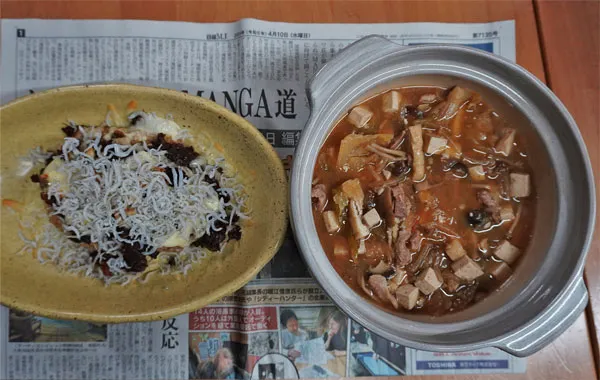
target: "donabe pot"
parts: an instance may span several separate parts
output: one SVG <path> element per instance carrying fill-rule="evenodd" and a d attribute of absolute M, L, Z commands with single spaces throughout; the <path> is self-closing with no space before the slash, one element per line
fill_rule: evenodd
<path fill-rule="evenodd" d="M 414 348 L 433 351 L 462 351 L 494 346 L 517 356 L 527 356 L 541 349 L 568 328 L 584 310 L 588 297 L 582 274 L 585 259 L 591 240 L 595 216 L 595 198 L 593 174 L 584 144 L 575 122 L 564 106 L 547 87 L 526 70 L 500 57 L 468 47 L 437 45 L 402 47 L 376 35 L 357 41 L 340 52 L 316 74 L 306 88 L 312 111 L 295 154 L 291 180 L 291 208 L 292 222 L 297 242 L 311 272 L 335 303 L 351 318 L 376 334 L 395 342 Z M 536 217 L 532 239 L 513 275 L 501 288 L 465 310 L 440 317 L 390 312 L 375 306 L 348 286 L 333 268 L 321 246 L 313 220 L 310 192 L 314 166 L 320 148 L 334 126 L 352 106 L 387 89 L 409 85 L 432 86 L 462 85 L 476 91 L 526 136 L 537 196 Z"/>

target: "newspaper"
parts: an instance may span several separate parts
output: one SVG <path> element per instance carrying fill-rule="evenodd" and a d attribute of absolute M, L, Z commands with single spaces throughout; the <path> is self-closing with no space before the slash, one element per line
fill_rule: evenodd
<path fill-rule="evenodd" d="M 250 284 L 215 304 L 189 314 L 159 322 L 114 325 L 97 324 L 80 321 L 58 321 L 4 308 L 0 309 L 0 377 L 10 379 L 54 379 L 117 378 L 138 379 L 252 378 L 257 379 L 467 373 L 512 373 L 525 371 L 526 362 L 493 348 L 470 352 L 449 354 L 417 351 L 382 339 L 340 312 L 309 275 L 289 232 L 281 250 Z M 309 113 L 305 90 L 305 82 L 339 50 L 364 35 L 380 34 L 401 45 L 448 43 L 472 46 L 515 60 L 515 21 L 474 24 L 411 23 L 399 24 L 293 24 L 244 19 L 233 23 L 203 24 L 172 22 L 97 20 L 1 20 L 1 103 L 33 92 L 53 87 L 84 83 L 127 82 L 171 88 L 211 99 L 246 118 L 260 130 L 288 165 Z"/>

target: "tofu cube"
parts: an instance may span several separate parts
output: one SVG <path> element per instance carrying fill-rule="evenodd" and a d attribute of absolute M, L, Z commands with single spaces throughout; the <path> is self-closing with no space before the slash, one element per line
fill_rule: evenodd
<path fill-rule="evenodd" d="M 360 128 L 366 127 L 368 121 L 372 118 L 373 114 L 367 107 L 363 106 L 357 106 L 352 109 L 349 114 L 347 118 L 349 122 L 355 126 L 355 127 Z"/>
<path fill-rule="evenodd" d="M 356 179 L 346 180 L 341 186 L 341 189 L 348 199 L 356 201 L 358 205 L 362 208 L 364 201 L 364 193 L 361 186 L 360 180 Z"/>
<path fill-rule="evenodd" d="M 464 280 L 471 281 L 479 277 L 484 274 L 484 273 L 480 266 L 469 257 L 464 255 L 462 258 L 452 264 L 451 266 L 456 276 Z"/>
<path fill-rule="evenodd" d="M 442 281 L 438 277 L 434 269 L 430 268 L 427 268 L 420 273 L 414 283 L 414 284 L 423 294 L 428 295 L 432 293 L 436 290 L 441 287 Z"/>
<path fill-rule="evenodd" d="M 329 234 L 336 233 L 340 228 L 340 226 L 337 215 L 334 211 L 327 211 L 323 212 L 323 219 L 327 230 Z"/>
<path fill-rule="evenodd" d="M 509 157 L 513 147 L 516 134 L 516 130 L 507 128 L 504 132 L 503 136 L 500 139 L 496 144 L 495 151 Z"/>
<path fill-rule="evenodd" d="M 334 256 L 338 257 L 345 256 L 349 256 L 350 253 L 349 246 L 346 240 L 342 238 L 341 238 L 334 240 L 333 247 L 333 252 Z"/>
<path fill-rule="evenodd" d="M 438 153 L 440 153 L 446 149 L 448 141 L 446 138 L 432 136 L 429 141 L 427 148 L 426 153 L 430 155 Z"/>
<path fill-rule="evenodd" d="M 513 264 L 518 258 L 520 255 L 520 249 L 513 245 L 509 242 L 507 240 L 503 240 L 495 250 L 494 255 L 498 258 L 509 264 Z"/>
<path fill-rule="evenodd" d="M 398 287 L 395 292 L 396 298 L 398 302 L 404 309 L 411 310 L 415 307 L 419 296 L 419 289 L 411 284 L 407 284 Z"/>
<path fill-rule="evenodd" d="M 380 224 L 381 220 L 381 219 L 378 213 L 375 208 L 374 208 L 365 213 L 362 218 L 365 225 L 370 229 L 375 227 Z"/>
<path fill-rule="evenodd" d="M 486 179 L 486 177 L 484 169 L 482 165 L 475 165 L 477 166 L 473 166 L 468 169 L 470 177 L 475 181 L 482 181 Z"/>
<path fill-rule="evenodd" d="M 512 197 L 520 198 L 529 196 L 531 191 L 530 184 L 530 178 L 529 174 L 517 173 L 510 173 L 510 192 Z"/>
<path fill-rule="evenodd" d="M 506 280 L 512 275 L 512 271 L 510 267 L 506 263 L 502 262 L 497 262 L 491 261 L 488 267 L 488 271 L 491 276 L 495 279 L 500 282 L 504 282 Z"/>
<path fill-rule="evenodd" d="M 503 221 L 509 221 L 514 219 L 515 215 L 513 211 L 512 205 L 508 204 L 501 206 L 500 213 L 500 219 Z"/>
<path fill-rule="evenodd" d="M 383 95 L 383 111 L 386 113 L 396 113 L 400 111 L 400 102 L 401 96 L 399 92 L 395 91 L 390 91 Z"/>
<path fill-rule="evenodd" d="M 461 244 L 458 239 L 452 239 L 451 242 L 446 245 L 446 254 L 452 261 L 456 261 L 466 255 L 466 252 Z"/>

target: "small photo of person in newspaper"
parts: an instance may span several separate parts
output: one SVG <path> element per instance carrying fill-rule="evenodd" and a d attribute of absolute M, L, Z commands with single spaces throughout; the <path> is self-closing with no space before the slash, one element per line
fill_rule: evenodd
<path fill-rule="evenodd" d="M 220 348 L 211 359 L 203 361 L 198 361 L 197 357 L 194 352 L 190 352 L 190 358 L 194 357 L 197 364 L 190 369 L 194 372 L 192 378 L 192 372 L 190 372 L 190 378 L 205 379 L 222 379 L 235 378 L 234 374 L 233 359 L 233 355 L 228 348 Z"/>
<path fill-rule="evenodd" d="M 249 374 L 245 369 L 248 352 L 248 335 L 239 333 L 225 333 L 214 332 L 210 333 L 190 333 L 189 372 L 189 379 L 249 379 Z"/>
<path fill-rule="evenodd" d="M 281 340 L 282 348 L 288 352 L 285 352 L 290 359 L 294 360 L 301 355 L 300 351 L 293 349 L 295 345 L 308 340 L 308 333 L 299 327 L 298 318 L 292 309 L 285 309 L 281 312 L 280 321 L 282 327 L 281 334 Z"/>
<path fill-rule="evenodd" d="M 361 325 L 352 320 L 350 335 L 350 361 L 349 376 L 393 376 L 406 375 L 406 350 L 404 346 L 391 342 L 372 333 Z"/>
<path fill-rule="evenodd" d="M 331 351 L 336 356 L 346 356 L 347 332 L 347 318 L 341 311 L 335 311 L 328 317 L 327 324 L 327 331 L 324 333 L 323 338 L 325 345 L 326 351 Z"/>
<path fill-rule="evenodd" d="M 282 353 L 294 362 L 301 378 L 314 378 L 346 376 L 346 359 L 348 330 L 347 329 L 347 317 L 334 306 L 316 306 L 314 307 L 289 307 L 280 309 L 280 318 L 281 328 L 280 332 Z"/>

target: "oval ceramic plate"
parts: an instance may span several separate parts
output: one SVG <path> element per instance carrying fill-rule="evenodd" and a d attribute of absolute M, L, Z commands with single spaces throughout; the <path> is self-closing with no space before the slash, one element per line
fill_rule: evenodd
<path fill-rule="evenodd" d="M 186 275 L 151 275 L 146 283 L 134 282 L 126 286 L 116 285 L 105 286 L 101 281 L 61 272 L 51 264 L 41 264 L 31 255 L 16 255 L 23 244 L 18 236 L 17 216 L 14 211 L 3 206 L 1 215 L 0 302 L 7 306 L 57 319 L 79 319 L 98 322 L 124 322 L 162 319 L 198 309 L 236 290 L 252 279 L 273 256 L 281 245 L 287 226 L 287 184 L 286 175 L 280 159 L 258 130 L 245 120 L 211 101 L 172 90 L 116 84 L 59 88 L 18 99 L 2 107 L 0 111 L 1 143 L 1 196 L 38 207 L 41 213 L 45 213 L 39 194 L 39 187 L 26 176 L 18 176 L 20 158 L 35 147 L 54 148 L 59 146 L 64 135 L 60 129 L 68 119 L 83 124 L 97 125 L 104 120 L 108 103 L 123 109 L 132 100 L 136 100 L 140 108 L 164 116 L 170 113 L 179 125 L 189 126 L 191 133 L 202 132 L 224 147 L 223 156 L 236 170 L 246 190 L 252 219 L 244 225 L 242 240 L 229 245 L 224 253 L 212 256 L 195 265 Z"/>

